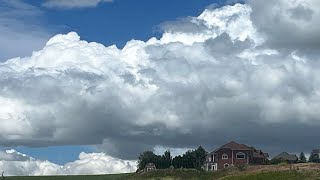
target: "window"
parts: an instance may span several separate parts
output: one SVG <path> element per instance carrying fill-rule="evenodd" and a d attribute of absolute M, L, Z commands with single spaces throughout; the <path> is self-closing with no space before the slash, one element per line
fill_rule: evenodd
<path fill-rule="evenodd" d="M 245 159 L 245 154 L 241 152 L 238 152 L 236 155 L 236 159 Z"/>
<path fill-rule="evenodd" d="M 214 155 L 211 155 L 211 162 L 214 162 Z"/>
<path fill-rule="evenodd" d="M 222 159 L 228 159 L 228 155 L 227 154 L 223 154 L 222 157 Z"/>
<path fill-rule="evenodd" d="M 229 166 L 229 164 L 227 162 L 225 165 L 224 163 L 224 168 L 228 168 Z"/>

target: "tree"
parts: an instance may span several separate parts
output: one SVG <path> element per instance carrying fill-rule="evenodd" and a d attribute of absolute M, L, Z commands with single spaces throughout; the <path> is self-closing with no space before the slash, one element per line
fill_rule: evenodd
<path fill-rule="evenodd" d="M 156 155 L 151 151 L 146 151 L 140 154 L 139 158 L 138 159 L 138 171 L 144 169 L 145 165 L 148 163 L 154 163 L 157 169 L 165 169 L 170 168 L 171 164 L 174 168 L 182 168 L 193 169 L 191 168 L 201 169 L 201 166 L 204 164 L 207 153 L 200 145 L 196 150 L 189 150 L 181 156 L 181 155 L 172 158 L 170 150 L 165 151 L 163 155 Z"/>
<path fill-rule="evenodd" d="M 174 168 L 179 168 L 183 167 L 182 162 L 182 156 L 180 155 L 175 157 L 174 157 L 172 161 L 172 166 L 173 164 Z"/>
<path fill-rule="evenodd" d="M 169 168 L 171 166 L 172 162 L 172 158 L 170 150 L 166 150 L 168 151 L 165 151 L 163 156 L 164 162 L 164 168 Z"/>
<path fill-rule="evenodd" d="M 270 164 L 279 164 L 283 161 L 279 158 L 273 158 L 272 160 L 271 158 Z"/>
<path fill-rule="evenodd" d="M 145 165 L 148 163 L 152 163 L 156 164 L 157 156 L 151 151 L 145 151 L 139 155 L 138 162 L 138 170 L 140 170 L 144 169 Z"/>
<path fill-rule="evenodd" d="M 309 162 L 311 162 L 320 163 L 319 155 L 314 153 L 311 153 L 310 157 L 309 158 Z"/>
<path fill-rule="evenodd" d="M 206 159 L 207 153 L 204 148 L 201 147 L 203 146 L 199 146 L 198 149 L 197 148 L 194 152 L 195 156 L 195 163 L 194 167 L 197 169 L 201 169 L 201 167 L 204 163 Z"/>
<path fill-rule="evenodd" d="M 301 151 L 299 158 L 299 162 L 302 163 L 306 163 L 306 158 L 304 153 L 302 152 Z"/>

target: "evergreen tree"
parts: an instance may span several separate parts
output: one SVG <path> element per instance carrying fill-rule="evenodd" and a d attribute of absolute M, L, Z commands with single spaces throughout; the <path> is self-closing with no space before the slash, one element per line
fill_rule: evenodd
<path fill-rule="evenodd" d="M 309 158 L 309 162 L 311 162 L 320 163 L 319 155 L 314 153 L 311 153 L 310 157 Z"/>
<path fill-rule="evenodd" d="M 197 169 L 201 169 L 201 167 L 204 163 L 207 155 L 207 152 L 200 146 L 199 145 L 198 149 L 196 149 L 194 153 L 195 155 L 195 163 L 194 167 Z"/>
<path fill-rule="evenodd" d="M 306 163 L 306 158 L 304 153 L 302 152 L 301 151 L 299 158 L 299 162 L 302 163 Z"/>
<path fill-rule="evenodd" d="M 170 150 L 168 150 L 164 152 L 164 157 L 163 155 L 164 161 L 164 168 L 169 168 L 170 167 L 172 162 L 172 158 Z"/>

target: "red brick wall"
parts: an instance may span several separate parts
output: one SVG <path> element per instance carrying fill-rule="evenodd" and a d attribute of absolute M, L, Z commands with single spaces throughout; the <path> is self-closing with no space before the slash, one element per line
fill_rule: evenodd
<path fill-rule="evenodd" d="M 247 157 L 253 157 L 247 155 L 251 155 L 251 151 L 233 151 L 233 156 L 232 155 L 232 150 L 228 149 L 220 149 L 220 150 L 216 152 L 215 161 L 216 162 L 218 163 L 218 170 L 224 169 L 224 165 L 227 163 L 230 165 L 228 166 L 232 166 L 232 162 L 233 162 L 234 167 L 235 166 L 240 165 L 244 165 L 248 163 Z M 245 155 L 245 159 L 236 159 L 236 154 L 239 152 L 243 152 Z M 222 155 L 224 154 L 226 154 L 228 155 L 228 159 L 222 159 Z M 232 161 L 232 157 L 233 157 L 233 161 Z M 250 164 L 250 159 L 249 162 Z"/>
<path fill-rule="evenodd" d="M 249 151 L 233 151 L 234 155 L 234 166 L 248 164 L 248 161 Z M 245 154 L 245 159 L 236 159 L 236 154 L 238 153 L 241 152 Z"/>
<path fill-rule="evenodd" d="M 217 162 L 218 166 L 218 170 L 223 169 L 224 169 L 224 165 L 227 163 L 228 163 L 230 167 L 232 164 L 232 153 L 231 153 L 232 151 L 228 149 L 220 149 L 217 153 L 216 157 L 215 162 Z M 222 159 L 222 155 L 224 154 L 227 154 L 228 155 L 228 159 Z"/>

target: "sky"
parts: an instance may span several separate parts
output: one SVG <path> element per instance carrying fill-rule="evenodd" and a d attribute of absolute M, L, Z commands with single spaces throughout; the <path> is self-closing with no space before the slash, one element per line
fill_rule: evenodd
<path fill-rule="evenodd" d="M 172 1 L 168 0 L 157 1 L 139 0 L 139 3 L 129 0 L 121 0 L 110 2 L 105 2 L 97 0 L 71 1 L 70 6 L 60 3 L 64 1 L 26 0 L 15 1 L 1 0 L 0 9 L 5 12 L 1 14 L 2 24 L 2 34 L 12 35 L 16 38 L 8 40 L 6 36 L 2 37 L 6 41 L 11 41 L 11 43 L 5 47 L 1 47 L 0 56 L 0 60 L 4 61 L 9 58 L 20 56 L 31 55 L 32 51 L 41 49 L 49 38 L 59 33 L 67 33 L 71 31 L 75 31 L 83 38 L 90 42 L 98 42 L 107 46 L 115 44 L 121 49 L 130 39 L 146 40 L 154 36 L 161 37 L 161 23 L 200 14 L 207 6 L 214 4 L 221 6 L 226 3 L 224 0 L 191 0 L 187 1 L 179 0 Z M 26 45 L 24 44 L 32 45 L 27 48 L 22 48 L 19 50 L 14 50 L 17 44 Z M 9 31 L 4 27 L 10 27 Z M 17 21 L 19 22 L 12 22 L 12 20 Z M 80 4 L 84 4 L 82 8 Z M 28 36 L 31 32 L 32 36 Z"/>
<path fill-rule="evenodd" d="M 193 0 L 188 1 L 176 0 L 149 1 L 145 0 L 41 0 L 0 0 L 0 168 L 10 175 L 93 174 L 135 172 L 137 156 L 144 150 L 153 150 L 158 153 L 170 148 L 176 155 L 201 144 L 209 152 L 231 140 L 253 146 L 274 155 L 283 151 L 298 153 L 302 151 L 306 153 L 319 146 L 313 142 L 317 137 L 320 121 L 318 108 L 320 104 L 320 79 L 318 75 L 320 51 L 320 21 L 320 4 L 318 0 L 268 0 L 225 1 Z"/>

